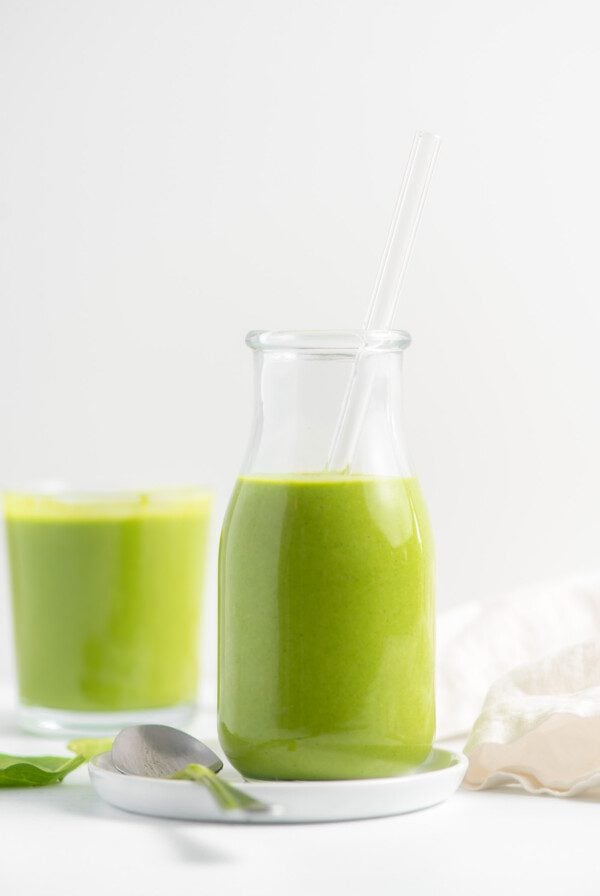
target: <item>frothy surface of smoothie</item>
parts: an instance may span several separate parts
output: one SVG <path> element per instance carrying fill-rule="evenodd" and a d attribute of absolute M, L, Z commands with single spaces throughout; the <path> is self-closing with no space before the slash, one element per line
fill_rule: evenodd
<path fill-rule="evenodd" d="M 223 749 L 234 766 L 248 777 L 279 779 L 318 779 L 376 777 L 398 774 L 422 762 L 429 753 L 434 733 L 434 649 L 433 548 L 426 511 L 416 479 L 391 477 L 310 475 L 278 478 L 243 477 L 238 481 L 225 519 L 220 550 L 219 673 L 219 734 Z"/>

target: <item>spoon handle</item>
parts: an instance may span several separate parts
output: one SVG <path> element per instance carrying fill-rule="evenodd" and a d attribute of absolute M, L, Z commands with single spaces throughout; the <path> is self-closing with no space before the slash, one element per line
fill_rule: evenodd
<path fill-rule="evenodd" d="M 273 813 L 274 807 L 250 796 L 239 789 L 218 778 L 214 772 L 205 766 L 197 764 L 190 764 L 181 770 L 170 776 L 172 779 L 183 780 L 188 780 L 204 785 L 209 789 L 215 800 L 222 809 L 227 811 L 236 810 L 251 812 Z"/>

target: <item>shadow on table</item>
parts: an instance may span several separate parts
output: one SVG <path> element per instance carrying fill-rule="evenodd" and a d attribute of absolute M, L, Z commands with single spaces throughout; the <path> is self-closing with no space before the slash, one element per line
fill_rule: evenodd
<path fill-rule="evenodd" d="M 98 798 L 88 784 L 64 783 L 42 788 L 31 788 L 19 790 L 21 805 L 30 805 L 32 815 L 38 814 L 45 802 L 52 812 L 59 812 L 88 819 L 115 821 L 156 830 L 171 844 L 178 860 L 194 864 L 231 864 L 237 860 L 233 853 L 206 843 L 202 838 L 202 827 L 193 822 L 185 822 L 175 819 L 158 818 L 130 813 L 111 807 Z"/>
<path fill-rule="evenodd" d="M 481 791 L 487 794 L 500 793 L 528 799 L 535 799 L 558 800 L 572 802 L 595 802 L 600 803 L 600 787 L 591 788 L 583 793 L 569 797 L 557 797 L 550 794 L 532 794 L 528 793 L 517 784 L 508 784 Z M 462 792 L 477 794 L 477 792 L 463 787 Z"/>
<path fill-rule="evenodd" d="M 571 798 L 577 801 L 594 802 L 600 802 L 600 787 L 596 787 L 590 789 L 579 795 Z"/>

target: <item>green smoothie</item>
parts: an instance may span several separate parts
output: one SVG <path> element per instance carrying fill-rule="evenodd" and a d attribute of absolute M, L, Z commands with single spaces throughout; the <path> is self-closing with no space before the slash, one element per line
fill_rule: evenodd
<path fill-rule="evenodd" d="M 174 706 L 194 700 L 197 683 L 197 644 L 200 601 L 210 500 L 204 493 L 192 492 L 165 501 L 141 494 L 136 500 L 68 501 L 51 497 L 10 495 L 4 499 L 11 576 L 19 687 L 22 704 L 67 710 L 109 712 Z"/>
<path fill-rule="evenodd" d="M 376 777 L 400 774 L 424 761 L 430 751 L 435 728 L 434 671 L 433 547 L 426 511 L 416 479 L 366 476 L 302 475 L 278 478 L 245 476 L 238 481 L 226 517 L 221 540 L 219 582 L 219 735 L 223 749 L 234 766 L 247 777 L 278 779 L 334 779 Z"/>

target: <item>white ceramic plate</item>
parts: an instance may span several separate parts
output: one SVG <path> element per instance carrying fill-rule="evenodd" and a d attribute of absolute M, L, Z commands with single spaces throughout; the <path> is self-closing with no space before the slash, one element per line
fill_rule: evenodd
<path fill-rule="evenodd" d="M 90 762 L 89 771 L 92 784 L 99 795 L 108 803 L 121 809 L 146 815 L 210 822 L 286 823 L 354 820 L 401 814 L 429 807 L 444 801 L 459 787 L 467 768 L 467 758 L 461 754 L 434 748 L 428 760 L 413 773 L 399 777 L 343 781 L 245 781 L 232 769 L 225 769 L 221 774 L 224 779 L 261 800 L 280 807 L 276 815 L 246 814 L 222 811 L 207 789 L 191 782 L 165 780 L 123 775 L 113 767 L 110 753 L 101 754 Z"/>

